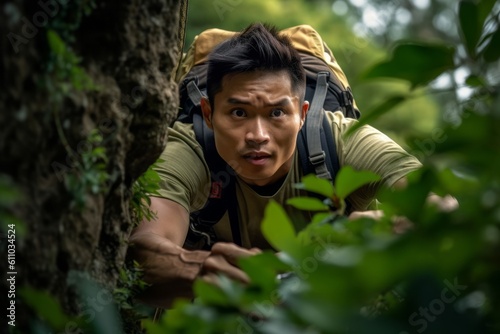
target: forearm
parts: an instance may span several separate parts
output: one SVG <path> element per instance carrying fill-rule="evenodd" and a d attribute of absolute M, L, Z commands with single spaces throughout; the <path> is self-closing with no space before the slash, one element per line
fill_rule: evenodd
<path fill-rule="evenodd" d="M 143 280 L 150 285 L 138 298 L 148 304 L 160 307 L 169 307 L 174 299 L 179 297 L 192 298 L 192 284 L 199 274 L 204 262 L 211 253 L 204 251 L 188 251 L 166 238 L 151 232 L 141 232 L 132 235 L 130 239 L 130 254 L 133 259 L 139 263 L 144 272 Z"/>

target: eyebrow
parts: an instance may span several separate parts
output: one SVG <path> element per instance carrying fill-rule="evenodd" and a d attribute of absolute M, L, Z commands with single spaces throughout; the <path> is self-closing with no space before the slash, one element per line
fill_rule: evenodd
<path fill-rule="evenodd" d="M 291 102 L 289 98 L 284 98 L 274 103 L 270 103 L 265 105 L 266 107 L 277 106 L 284 106 L 290 104 Z M 251 103 L 250 102 L 245 100 L 241 100 L 237 98 L 228 98 L 227 101 L 229 104 L 242 105 L 251 105 Z"/>

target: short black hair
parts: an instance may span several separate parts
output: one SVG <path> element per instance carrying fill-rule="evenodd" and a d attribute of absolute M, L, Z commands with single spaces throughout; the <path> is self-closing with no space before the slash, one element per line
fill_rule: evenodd
<path fill-rule="evenodd" d="M 257 23 L 253 23 L 241 32 L 216 46 L 209 56 L 207 74 L 207 95 L 213 111 L 213 103 L 215 94 L 222 90 L 222 81 L 225 76 L 229 74 L 251 72 L 259 70 L 266 71 L 279 71 L 284 70 L 288 72 L 290 76 L 292 91 L 298 93 L 302 102 L 305 94 L 305 72 L 301 62 L 300 54 L 295 50 L 290 40 L 287 36 L 280 34 L 278 29 L 274 26 L 267 24 Z"/>

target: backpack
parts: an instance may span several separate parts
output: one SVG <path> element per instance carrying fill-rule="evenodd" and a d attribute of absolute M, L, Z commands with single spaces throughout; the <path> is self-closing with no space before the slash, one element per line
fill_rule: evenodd
<path fill-rule="evenodd" d="M 206 90 L 206 77 L 208 54 L 217 45 L 237 33 L 218 29 L 209 29 L 196 36 L 177 69 L 176 80 L 179 84 L 179 113 L 176 120 L 186 123 L 192 123 L 197 140 L 203 149 L 204 157 L 210 169 L 212 186 L 208 200 L 203 209 L 190 214 L 190 229 L 184 246 L 189 249 L 200 248 L 209 249 L 217 241 L 212 227 L 228 212 L 234 244 L 241 245 L 235 189 L 235 173 L 217 153 L 212 131 L 206 126 L 201 112 L 200 101 Z M 306 100 L 311 101 L 304 125 L 298 134 L 297 147 L 303 175 L 314 173 L 319 177 L 333 180 L 340 167 L 330 125 L 324 114 L 325 110 L 332 111 L 341 110 L 346 117 L 358 119 L 360 115 L 346 77 L 330 50 L 319 34 L 310 25 L 300 25 L 280 31 L 290 38 L 295 49 L 299 51 L 306 74 Z"/>

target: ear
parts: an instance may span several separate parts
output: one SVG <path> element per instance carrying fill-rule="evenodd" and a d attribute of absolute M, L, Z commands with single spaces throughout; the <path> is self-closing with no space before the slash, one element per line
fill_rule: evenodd
<path fill-rule="evenodd" d="M 205 122 L 210 129 L 212 129 L 212 122 L 211 120 L 212 116 L 212 112 L 210 104 L 207 97 L 202 97 L 200 103 L 200 105 L 203 117 Z"/>
<path fill-rule="evenodd" d="M 309 109 L 309 103 L 308 101 L 304 101 L 301 108 L 301 128 L 304 123 L 306 118 L 307 113 Z"/>

